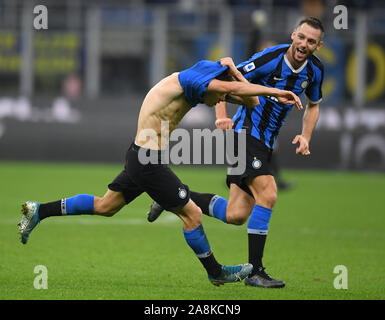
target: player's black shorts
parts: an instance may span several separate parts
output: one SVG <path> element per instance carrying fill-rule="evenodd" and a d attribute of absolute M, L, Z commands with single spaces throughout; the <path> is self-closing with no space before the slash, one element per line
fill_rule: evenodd
<path fill-rule="evenodd" d="M 272 161 L 272 152 L 273 150 L 269 148 L 258 139 L 246 133 L 246 152 L 244 159 L 241 155 L 239 162 L 243 162 L 245 169 L 243 173 L 234 175 L 228 173 L 226 181 L 228 188 L 232 182 L 233 183 L 252 196 L 252 194 L 246 183 L 246 178 L 251 178 L 262 175 L 273 175 L 272 166 L 271 159 Z M 234 132 L 234 152 L 236 156 L 243 153 L 239 148 L 238 141 L 238 134 Z M 232 167 L 240 167 L 240 163 L 236 162 Z"/>
<path fill-rule="evenodd" d="M 161 151 L 156 151 L 142 148 L 132 143 L 126 154 L 126 161 L 124 170 L 107 186 L 112 191 L 122 192 L 126 202 L 128 204 L 142 193 L 145 192 L 165 209 L 171 211 L 182 207 L 186 205 L 190 198 L 190 192 L 188 186 L 183 184 L 180 180 L 171 170 L 166 164 L 162 164 L 160 160 Z M 138 157 L 140 149 L 148 155 L 150 151 L 158 155 L 159 163 L 149 163 L 144 165 L 139 161 Z"/>

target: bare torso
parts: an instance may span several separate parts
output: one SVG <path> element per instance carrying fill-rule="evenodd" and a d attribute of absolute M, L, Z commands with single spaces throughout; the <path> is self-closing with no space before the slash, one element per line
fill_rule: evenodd
<path fill-rule="evenodd" d="M 135 140 L 138 145 L 147 148 L 157 150 L 166 148 L 171 132 L 176 128 L 183 117 L 191 108 L 187 103 L 184 97 L 184 92 L 178 80 L 178 73 L 175 73 L 163 79 L 150 90 L 146 96 L 141 107 L 138 120 L 138 127 Z"/>

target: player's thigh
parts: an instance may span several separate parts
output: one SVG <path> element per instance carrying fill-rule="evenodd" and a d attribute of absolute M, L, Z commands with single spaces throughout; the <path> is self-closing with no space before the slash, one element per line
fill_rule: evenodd
<path fill-rule="evenodd" d="M 260 175 L 247 180 L 247 184 L 255 199 L 255 204 L 262 206 L 272 209 L 274 207 L 277 197 L 277 188 L 275 180 L 272 175 Z"/>
<path fill-rule="evenodd" d="M 94 212 L 97 214 L 109 216 L 112 215 L 120 210 L 126 203 L 125 199 L 122 192 L 117 191 L 113 191 L 109 189 L 108 189 L 104 196 L 102 198 L 98 197 L 94 197 Z"/>
<path fill-rule="evenodd" d="M 250 215 L 255 203 L 254 198 L 252 197 L 238 186 L 233 183 L 230 186 L 230 193 L 228 202 L 226 210 L 226 219 L 228 223 L 237 224 L 241 225 L 241 224 L 245 223 Z"/>

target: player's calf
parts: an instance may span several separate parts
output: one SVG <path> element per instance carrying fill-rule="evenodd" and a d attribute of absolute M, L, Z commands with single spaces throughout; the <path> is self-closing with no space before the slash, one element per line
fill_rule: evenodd
<path fill-rule="evenodd" d="M 47 203 L 40 204 L 39 211 L 39 216 L 40 220 L 53 216 L 81 215 L 85 214 L 90 215 L 94 214 L 94 196 L 86 194 L 81 194 L 68 198 L 63 198 L 63 199 Z"/>
<path fill-rule="evenodd" d="M 94 214 L 103 216 L 107 217 L 111 217 L 114 215 L 126 204 L 125 199 L 122 193 L 108 189 L 106 193 L 103 197 L 96 197 L 95 195 L 93 202 L 93 210 Z"/>
<path fill-rule="evenodd" d="M 106 217 L 111 217 L 117 213 L 120 209 L 113 206 L 111 206 L 111 204 L 103 198 L 97 197 L 95 197 L 94 200 L 94 206 L 93 210 L 94 214 L 99 215 Z"/>
<path fill-rule="evenodd" d="M 243 215 L 239 212 L 240 211 L 234 212 L 228 210 L 226 215 L 227 223 L 235 225 L 242 225 L 246 223 L 250 214 L 250 212 L 247 213 L 249 214 Z"/>

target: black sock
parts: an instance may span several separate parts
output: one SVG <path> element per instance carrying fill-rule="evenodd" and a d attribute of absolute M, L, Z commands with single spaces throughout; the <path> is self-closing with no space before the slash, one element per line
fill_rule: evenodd
<path fill-rule="evenodd" d="M 248 235 L 249 255 L 249 263 L 253 265 L 253 270 L 249 276 L 253 276 L 259 269 L 263 267 L 262 260 L 265 244 L 267 235 L 262 235 L 249 233 Z"/>
<path fill-rule="evenodd" d="M 215 278 L 216 278 L 220 275 L 222 270 L 221 268 L 221 264 L 218 263 L 215 258 L 213 253 L 212 253 L 208 256 L 203 258 L 199 258 L 200 261 L 208 273 L 210 275 Z"/>
<path fill-rule="evenodd" d="M 215 196 L 215 194 L 201 193 L 190 191 L 190 196 L 193 201 L 199 206 L 202 211 L 203 214 L 209 215 L 209 207 L 211 199 Z"/>
<path fill-rule="evenodd" d="M 41 220 L 42 220 L 48 217 L 53 216 L 60 216 L 62 215 L 61 208 L 61 200 L 56 201 L 52 202 L 41 204 L 40 205 L 38 214 L 40 219 Z"/>

